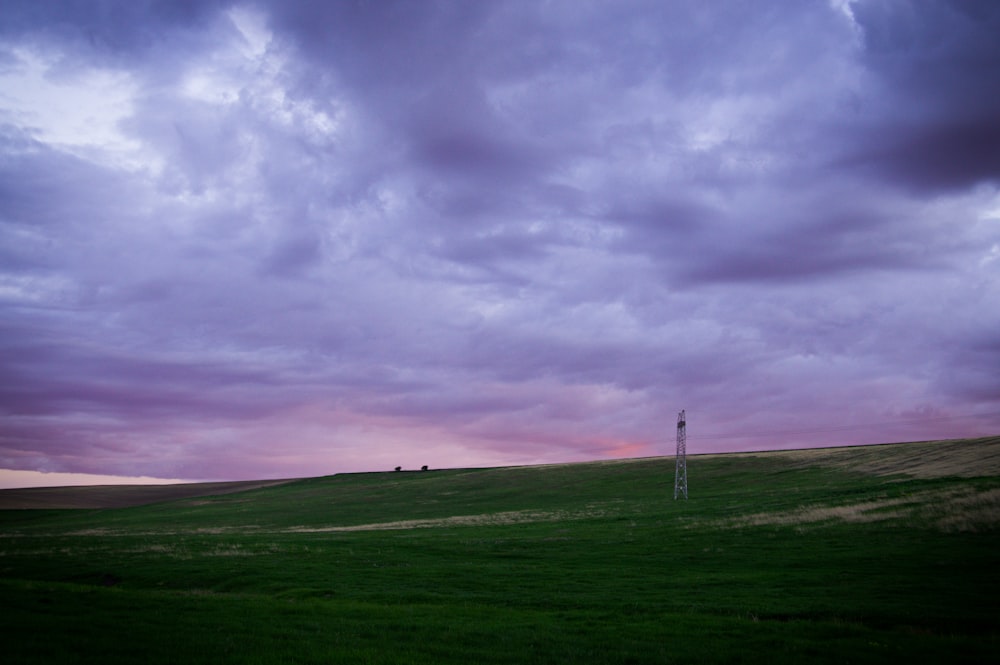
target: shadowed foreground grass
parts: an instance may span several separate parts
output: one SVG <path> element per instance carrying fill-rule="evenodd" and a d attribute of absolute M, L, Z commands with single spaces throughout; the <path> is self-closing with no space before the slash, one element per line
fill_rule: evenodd
<path fill-rule="evenodd" d="M 304 480 L 247 492 L 185 499 L 139 507 L 102 510 L 0 511 L 0 586 L 5 616 L 0 628 L 6 662 L 486 663 L 855 662 L 986 662 L 998 660 L 1000 479 L 990 466 L 974 462 L 996 455 L 1000 438 L 955 443 L 970 459 L 965 477 L 913 471 L 916 457 L 932 459 L 943 444 L 910 444 L 825 451 L 812 457 L 776 453 L 689 458 L 691 501 L 672 501 L 672 458 L 542 467 L 346 475 Z"/>

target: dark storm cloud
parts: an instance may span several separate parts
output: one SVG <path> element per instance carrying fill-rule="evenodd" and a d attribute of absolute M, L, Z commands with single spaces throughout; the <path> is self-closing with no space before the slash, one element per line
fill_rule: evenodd
<path fill-rule="evenodd" d="M 879 125 L 862 134 L 869 141 L 847 163 L 870 167 L 919 192 L 955 191 L 981 182 L 997 183 L 1000 177 L 1000 77 L 995 76 L 1000 66 L 1000 7 L 994 2 L 917 2 L 857 3 L 852 7 L 864 34 L 864 61 L 877 83 L 885 87 L 866 106 L 875 114 Z"/>
<path fill-rule="evenodd" d="M 774 439 L 769 445 L 848 443 L 830 427 L 847 421 L 888 423 L 871 437 L 935 436 L 895 425 L 915 413 L 956 414 L 996 410 L 992 311 L 1000 311 L 1000 201 L 997 197 L 997 10 L 989 3 L 745 2 L 264 2 L 8 3 L 0 32 L 0 254 L 2 466 L 198 477 L 274 476 L 419 463 L 437 466 L 561 460 L 662 452 L 674 409 L 687 408 L 707 447 L 759 446 L 759 439 L 708 438 L 808 425 L 821 433 L 805 441 Z M 957 419 L 947 434 L 980 433 L 990 422 Z"/>

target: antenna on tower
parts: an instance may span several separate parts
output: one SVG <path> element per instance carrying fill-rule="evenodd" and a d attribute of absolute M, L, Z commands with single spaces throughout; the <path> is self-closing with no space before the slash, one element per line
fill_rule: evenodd
<path fill-rule="evenodd" d="M 686 463 L 686 422 L 685 411 L 678 412 L 677 429 L 677 440 L 674 495 L 675 501 L 681 493 L 686 500 L 688 496 L 687 474 Z"/>

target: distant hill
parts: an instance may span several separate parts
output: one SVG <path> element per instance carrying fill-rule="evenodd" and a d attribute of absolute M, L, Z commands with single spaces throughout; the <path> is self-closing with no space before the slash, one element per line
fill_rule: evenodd
<path fill-rule="evenodd" d="M 805 449 L 697 455 L 689 455 L 695 465 L 698 458 L 727 457 L 780 458 L 785 465 L 836 468 L 878 475 L 901 474 L 918 478 L 1000 476 L 1000 436 L 980 438 Z M 290 483 L 293 479 L 162 485 L 114 485 L 8 489 L 0 490 L 0 509 L 93 509 L 129 507 L 182 499 L 229 494 Z M 639 460 L 617 459 L 602 461 L 542 466 L 559 466 L 623 464 Z"/>

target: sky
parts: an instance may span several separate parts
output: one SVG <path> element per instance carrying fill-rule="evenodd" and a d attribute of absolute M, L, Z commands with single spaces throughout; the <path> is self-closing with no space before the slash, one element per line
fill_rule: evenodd
<path fill-rule="evenodd" d="M 5 0 L 0 16 L 0 470 L 0 479 L 57 473 L 195 480 L 303 477 L 351 471 L 552 463 L 674 454 L 677 412 L 686 409 L 688 454 L 996 435 L 1000 424 L 1000 3 L 952 0 L 392 1 Z"/>

